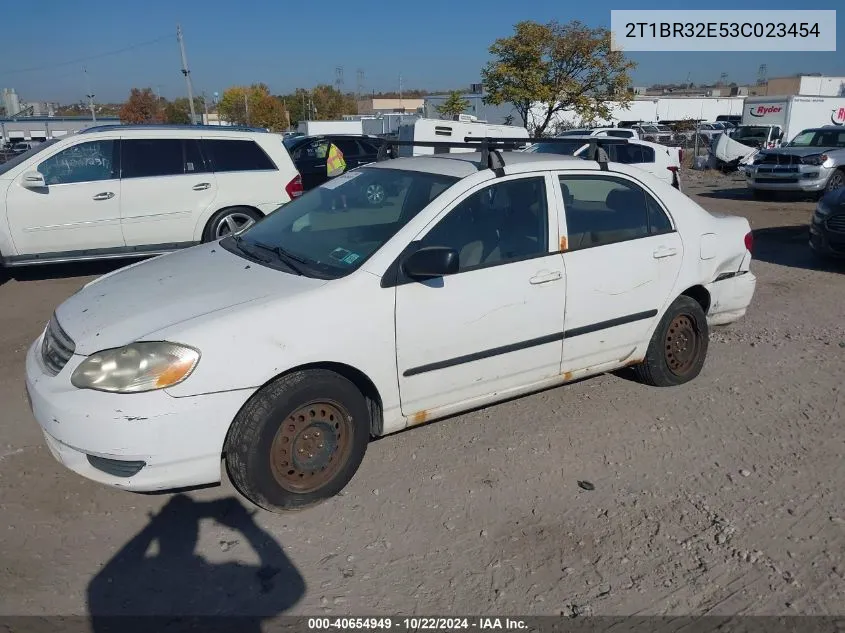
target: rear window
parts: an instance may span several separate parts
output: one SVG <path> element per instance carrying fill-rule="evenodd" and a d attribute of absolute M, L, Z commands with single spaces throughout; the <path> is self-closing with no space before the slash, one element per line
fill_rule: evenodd
<path fill-rule="evenodd" d="M 260 146 L 252 140 L 220 139 L 203 139 L 203 152 L 210 161 L 215 172 L 227 172 L 277 170 L 276 166 Z"/>

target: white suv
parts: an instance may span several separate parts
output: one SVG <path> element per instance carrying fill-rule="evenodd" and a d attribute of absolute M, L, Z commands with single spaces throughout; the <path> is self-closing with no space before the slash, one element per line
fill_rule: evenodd
<path fill-rule="evenodd" d="M 649 172 L 661 180 L 681 190 L 680 167 L 682 157 L 682 149 L 636 139 L 617 140 L 597 135 L 566 135 L 556 140 L 536 143 L 524 151 L 532 153 L 545 153 L 571 155 L 582 158 L 589 157 L 590 142 L 595 142 L 607 152 L 610 161 L 634 165 Z"/>
<path fill-rule="evenodd" d="M 77 134 L 48 141 L 0 166 L 0 221 L 0 262 L 7 266 L 158 254 L 218 238 L 243 229 L 302 193 L 302 181 L 278 134 L 246 128 L 150 125 L 116 125 L 91 128 Z"/>

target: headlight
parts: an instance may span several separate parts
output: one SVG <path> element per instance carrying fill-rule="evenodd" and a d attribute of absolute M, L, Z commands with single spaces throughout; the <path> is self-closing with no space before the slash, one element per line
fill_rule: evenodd
<path fill-rule="evenodd" d="M 187 346 L 166 342 L 137 342 L 120 348 L 104 350 L 91 355 L 78 366 L 71 376 L 71 382 L 76 388 L 122 393 L 136 393 L 166 388 L 180 383 L 190 375 L 198 363 L 200 356 L 199 351 Z"/>
<path fill-rule="evenodd" d="M 802 162 L 808 165 L 822 165 L 829 157 L 825 154 L 820 154 L 816 155 L 812 155 L 803 157 Z"/>

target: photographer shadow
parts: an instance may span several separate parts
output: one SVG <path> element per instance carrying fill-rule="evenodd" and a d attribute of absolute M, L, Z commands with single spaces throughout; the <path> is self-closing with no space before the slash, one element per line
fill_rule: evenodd
<path fill-rule="evenodd" d="M 88 605 L 91 627 L 94 632 L 202 631 L 235 630 L 247 633 L 262 631 L 261 623 L 283 613 L 295 605 L 305 593 L 306 586 L 303 578 L 275 540 L 257 525 L 252 514 L 235 498 L 198 503 L 182 493 L 171 499 L 161 511 L 106 564 L 88 585 Z M 258 565 L 240 562 L 211 562 L 195 552 L 201 519 L 210 519 L 240 533 L 259 558 Z M 223 550 L 237 545 L 237 541 L 220 541 Z"/>

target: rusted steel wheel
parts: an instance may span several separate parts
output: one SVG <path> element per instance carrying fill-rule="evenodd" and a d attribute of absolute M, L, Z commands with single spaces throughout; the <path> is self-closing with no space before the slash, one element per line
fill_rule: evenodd
<path fill-rule="evenodd" d="M 634 368 L 641 382 L 655 386 L 676 386 L 692 380 L 699 375 L 705 362 L 709 341 L 709 331 L 705 313 L 701 304 L 690 296 L 682 295 L 673 302 L 661 319 L 653 335 L 643 362 Z"/>
<path fill-rule="evenodd" d="M 324 368 L 292 372 L 271 382 L 252 397 L 237 415 L 230 429 L 225 446 L 226 467 L 232 482 L 243 495 L 260 507 L 276 512 L 307 507 L 336 495 L 353 477 L 364 457 L 370 436 L 370 405 L 358 387 L 345 377 Z"/>
<path fill-rule="evenodd" d="M 281 487 L 295 493 L 305 494 L 317 490 L 335 477 L 344 463 L 348 460 L 352 445 L 353 428 L 350 414 L 338 403 L 329 401 L 315 401 L 299 408 L 286 418 L 279 427 L 271 447 L 270 463 L 274 477 Z"/>

